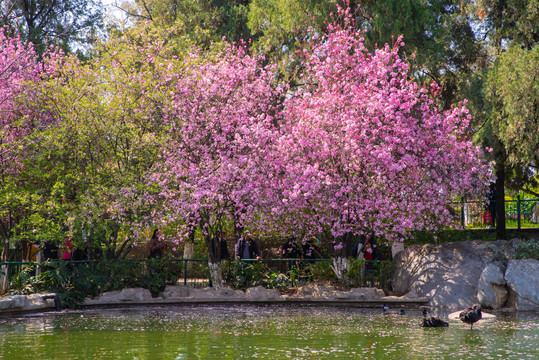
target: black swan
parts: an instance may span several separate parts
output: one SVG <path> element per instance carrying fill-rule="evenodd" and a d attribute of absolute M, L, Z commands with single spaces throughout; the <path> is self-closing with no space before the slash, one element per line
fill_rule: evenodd
<path fill-rule="evenodd" d="M 473 324 L 478 321 L 482 318 L 482 314 L 480 305 L 476 304 L 473 307 L 469 308 L 461 312 L 459 316 L 460 320 L 466 323 L 471 325 L 471 330 L 473 330 Z"/>
<path fill-rule="evenodd" d="M 424 308 L 423 313 L 424 318 L 423 320 L 422 327 L 448 327 L 449 325 L 448 323 L 442 320 L 437 317 L 431 317 L 427 318 L 426 316 L 427 314 L 427 310 L 425 309 Z"/>

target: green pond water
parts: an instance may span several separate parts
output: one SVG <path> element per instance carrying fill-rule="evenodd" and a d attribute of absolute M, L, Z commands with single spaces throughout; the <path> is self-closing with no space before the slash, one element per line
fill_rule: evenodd
<path fill-rule="evenodd" d="M 539 313 L 522 313 L 510 316 L 499 315 L 494 319 L 484 320 L 475 325 L 473 331 L 464 323 L 450 320 L 449 328 L 420 328 L 421 317 L 419 310 L 408 310 L 404 316 L 372 309 L 296 306 L 205 306 L 85 310 L 22 316 L 0 317 L 0 359 L 12 360 L 21 359 L 539 359 Z"/>

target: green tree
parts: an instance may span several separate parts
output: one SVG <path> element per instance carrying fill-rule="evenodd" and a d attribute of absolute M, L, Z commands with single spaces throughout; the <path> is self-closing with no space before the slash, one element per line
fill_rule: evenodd
<path fill-rule="evenodd" d="M 517 48 L 531 50 L 535 48 L 539 37 L 539 0 L 482 0 L 464 2 L 466 10 L 476 27 L 476 37 L 482 39 L 484 48 L 488 52 L 487 66 L 490 70 L 477 76 L 477 96 L 472 98 L 471 107 L 480 130 L 477 134 L 477 139 L 485 145 L 492 147 L 491 160 L 495 161 L 496 189 L 496 207 L 497 239 L 506 239 L 505 218 L 505 187 L 510 186 L 517 190 L 523 187 L 530 189 L 529 184 L 533 186 L 536 160 L 531 154 L 537 150 L 537 114 L 534 96 L 529 94 L 525 86 L 531 86 L 530 91 L 537 91 L 534 64 L 536 57 L 534 52 L 518 52 Z M 515 125 L 525 125 L 529 133 L 524 135 Z M 520 62 L 519 55 L 532 62 L 526 65 Z M 525 71 L 530 71 L 531 78 L 526 75 Z"/>
<path fill-rule="evenodd" d="M 0 20 L 0 24 L 6 25 L 15 33 L 20 35 L 23 41 L 33 43 L 38 53 L 43 54 L 49 45 L 55 45 L 70 53 L 78 52 L 81 57 L 86 51 L 89 45 L 93 44 L 103 28 L 102 18 L 103 14 L 103 6 L 99 0 L 65 0 L 61 1 L 51 0 L 0 0 Z"/>
<path fill-rule="evenodd" d="M 476 39 L 473 29 L 465 11 L 461 6 L 462 1 L 448 0 L 391 0 L 385 1 L 365 0 L 364 5 L 362 26 L 366 29 L 367 44 L 372 47 L 376 44 L 394 43 L 396 36 L 403 35 L 405 44 L 401 51 L 409 58 L 412 69 L 419 81 L 428 83 L 435 81 L 441 88 L 441 104 L 445 110 L 465 98 L 462 93 L 462 88 L 470 83 L 470 79 L 478 69 L 478 64 L 485 55 L 485 51 Z"/>
<path fill-rule="evenodd" d="M 111 39 L 96 50 L 97 57 L 84 64 L 73 56 L 60 63 L 54 78 L 40 85 L 41 99 L 38 105 L 54 114 L 55 122 L 32 137 L 33 156 L 26 160 L 33 165 L 25 173 L 25 187 L 19 190 L 27 192 L 29 215 L 19 226 L 19 236 L 32 237 L 31 230 L 50 221 L 57 225 L 56 239 L 66 235 L 74 237 L 76 243 L 99 247 L 109 259 L 124 256 L 140 237 L 133 224 L 143 222 L 151 211 L 144 196 L 152 191 L 145 186 L 145 174 L 157 159 L 157 151 L 161 145 L 163 130 L 162 109 L 167 100 L 170 65 L 174 54 L 157 36 L 143 32 Z"/>
<path fill-rule="evenodd" d="M 220 42 L 224 36 L 231 41 L 247 40 L 249 36 L 249 30 L 247 26 L 247 17 L 249 0 L 201 0 L 197 1 L 187 0 L 135 0 L 131 1 L 117 1 L 115 6 L 136 24 L 147 26 L 148 23 L 155 27 L 166 28 L 174 26 L 178 29 L 180 34 L 190 38 L 203 48 L 208 49 L 212 42 Z"/>
<path fill-rule="evenodd" d="M 497 139 L 505 152 L 503 155 L 515 174 L 512 178 L 517 180 L 514 185 L 539 197 L 532 189 L 537 186 L 537 172 L 539 168 L 539 47 L 528 50 L 515 45 L 497 58 L 494 68 L 490 72 L 487 84 L 487 96 L 492 105 L 489 128 L 492 133 L 497 134 Z"/>

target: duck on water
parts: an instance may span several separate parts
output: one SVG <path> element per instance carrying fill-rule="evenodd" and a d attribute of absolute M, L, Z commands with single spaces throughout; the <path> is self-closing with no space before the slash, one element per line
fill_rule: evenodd
<path fill-rule="evenodd" d="M 466 309 L 459 314 L 459 316 L 460 320 L 466 323 L 471 325 L 471 330 L 473 330 L 473 324 L 478 321 L 482 318 L 481 306 L 477 304 L 474 305 L 474 306 Z"/>
<path fill-rule="evenodd" d="M 427 319 L 427 313 L 428 313 L 426 309 L 423 309 L 423 314 L 424 318 L 423 320 L 422 327 L 448 327 L 449 325 L 448 323 L 444 321 L 437 317 L 428 317 Z"/>

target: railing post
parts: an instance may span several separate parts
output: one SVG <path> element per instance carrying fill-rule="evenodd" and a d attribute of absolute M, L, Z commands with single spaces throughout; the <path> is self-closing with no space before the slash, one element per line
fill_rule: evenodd
<path fill-rule="evenodd" d="M 465 224 L 465 220 L 464 203 L 464 198 L 462 198 L 461 207 L 461 225 L 464 230 Z"/>
<path fill-rule="evenodd" d="M 517 195 L 517 226 L 518 230 L 521 230 L 521 206 L 520 195 Z"/>
<path fill-rule="evenodd" d="M 184 285 L 187 285 L 187 260 L 185 259 L 183 260 L 184 266 Z"/>

